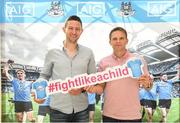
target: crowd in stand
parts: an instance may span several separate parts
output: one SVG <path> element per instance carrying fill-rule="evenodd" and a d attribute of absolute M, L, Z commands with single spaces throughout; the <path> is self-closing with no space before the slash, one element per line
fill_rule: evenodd
<path fill-rule="evenodd" d="M 150 70 L 152 74 L 153 72 L 153 75 L 160 74 L 161 72 L 165 73 L 169 72 L 173 72 L 177 71 L 176 68 L 176 67 L 179 63 L 179 59 L 175 60 L 173 60 L 165 62 L 154 64 L 148 66 L 149 70 L 149 72 Z"/>

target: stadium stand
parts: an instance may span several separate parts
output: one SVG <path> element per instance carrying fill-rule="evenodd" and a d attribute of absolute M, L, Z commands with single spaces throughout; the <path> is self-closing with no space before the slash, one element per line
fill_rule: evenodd
<path fill-rule="evenodd" d="M 34 81 L 38 78 L 40 73 L 39 72 L 39 68 L 36 66 L 24 65 L 15 63 L 13 64 L 12 64 L 10 69 L 9 72 L 12 76 L 13 74 L 13 77 L 16 77 L 16 70 L 19 69 L 24 69 L 26 73 L 26 80 L 34 82 L 32 81 Z M 7 80 L 7 76 L 6 78 L 3 73 L 3 68 L 6 63 L 7 62 L 2 62 L 1 60 L 1 86 L 2 90 L 0 90 L 4 93 L 12 92 L 13 91 L 11 82 Z"/>

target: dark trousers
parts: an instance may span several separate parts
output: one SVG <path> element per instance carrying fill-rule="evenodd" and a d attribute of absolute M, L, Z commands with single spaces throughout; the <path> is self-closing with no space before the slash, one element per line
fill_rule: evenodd
<path fill-rule="evenodd" d="M 62 112 L 56 110 L 50 109 L 50 121 L 51 123 L 58 122 L 89 122 L 89 114 L 88 109 L 86 109 L 82 111 L 76 113 L 72 112 L 71 114 L 66 114 Z"/>
<path fill-rule="evenodd" d="M 127 120 L 116 119 L 109 117 L 103 115 L 103 122 L 141 122 L 141 119 Z"/>

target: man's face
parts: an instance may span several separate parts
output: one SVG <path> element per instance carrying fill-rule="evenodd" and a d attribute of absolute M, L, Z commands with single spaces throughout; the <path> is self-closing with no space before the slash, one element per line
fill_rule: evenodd
<path fill-rule="evenodd" d="M 76 43 L 80 36 L 83 30 L 82 31 L 82 27 L 80 23 L 80 22 L 72 20 L 71 20 L 67 22 L 66 27 L 63 28 L 66 35 L 66 39 L 72 43 Z"/>
<path fill-rule="evenodd" d="M 114 51 L 115 52 L 119 52 L 126 49 L 126 46 L 128 42 L 128 40 L 124 32 L 120 31 L 114 31 L 111 35 L 110 43 Z"/>
<path fill-rule="evenodd" d="M 17 78 L 20 80 L 24 80 L 25 78 L 25 73 L 22 71 L 18 71 L 17 74 Z"/>
<path fill-rule="evenodd" d="M 160 78 L 164 81 L 167 81 L 168 78 L 167 75 L 164 75 Z"/>

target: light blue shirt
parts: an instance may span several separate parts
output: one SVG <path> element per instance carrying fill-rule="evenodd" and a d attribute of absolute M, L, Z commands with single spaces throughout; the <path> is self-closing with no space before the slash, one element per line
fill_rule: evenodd
<path fill-rule="evenodd" d="M 143 88 L 141 88 L 139 92 L 140 97 L 140 101 L 142 99 L 150 100 L 152 100 L 156 101 L 157 99 L 157 85 L 158 84 L 154 83 L 152 89 L 150 90 L 146 90 Z"/>
<path fill-rule="evenodd" d="M 27 102 L 31 101 L 31 90 L 32 82 L 28 81 L 21 81 L 17 79 L 13 79 L 12 82 L 14 93 L 14 100 L 16 101 L 20 101 Z"/>
<path fill-rule="evenodd" d="M 158 82 L 157 86 L 157 90 L 159 95 L 159 99 L 171 99 L 172 97 L 171 92 L 172 94 L 172 90 L 173 84 L 172 85 L 173 81 L 171 80 L 167 80 L 167 82 L 162 81 Z"/>
<path fill-rule="evenodd" d="M 41 99 L 46 98 L 47 94 L 46 93 L 46 88 L 48 85 L 47 81 L 45 80 L 41 80 L 43 81 L 35 81 L 32 85 L 32 89 L 35 91 L 35 95 L 37 99 Z"/>
<path fill-rule="evenodd" d="M 50 102 L 50 96 L 48 96 L 44 99 L 46 99 L 44 102 L 44 103 L 38 105 L 43 106 L 49 106 Z"/>
<path fill-rule="evenodd" d="M 96 102 L 96 97 L 95 99 L 96 94 L 94 93 L 90 94 L 92 93 L 88 93 L 88 103 L 91 104 L 95 104 Z"/>
<path fill-rule="evenodd" d="M 144 99 L 145 89 L 144 88 L 140 88 L 139 92 L 139 96 L 140 100 Z"/>

